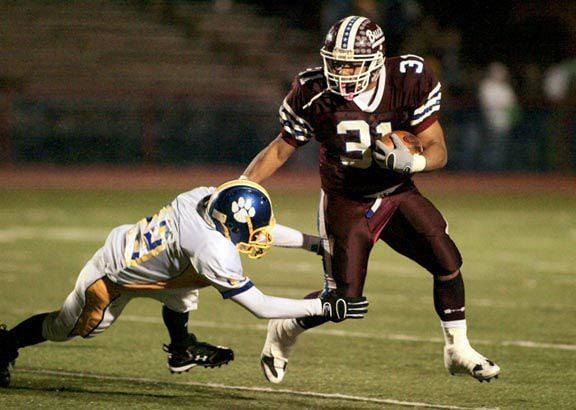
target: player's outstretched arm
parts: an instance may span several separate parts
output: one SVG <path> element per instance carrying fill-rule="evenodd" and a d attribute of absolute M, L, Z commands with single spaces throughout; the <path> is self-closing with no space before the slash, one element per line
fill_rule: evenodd
<path fill-rule="evenodd" d="M 321 296 L 323 307 L 324 316 L 328 317 L 334 322 L 339 322 L 348 319 L 362 319 L 367 312 L 369 303 L 365 296 L 347 298 L 339 295 L 337 291 L 331 289 L 331 291 Z"/>
<path fill-rule="evenodd" d="M 277 169 L 281 167 L 288 159 L 295 152 L 296 148 L 284 141 L 284 139 L 279 134 L 270 144 L 257 154 L 242 174 L 241 178 L 245 178 L 258 183 L 261 183 L 275 173 Z"/>
<path fill-rule="evenodd" d="M 306 299 L 291 299 L 266 295 L 254 286 L 246 291 L 232 297 L 231 299 L 249 311 L 257 317 L 262 319 L 283 318 L 294 318 L 306 316 L 323 316 L 333 321 L 338 322 L 350 318 L 361 319 L 367 313 L 368 303 L 365 297 L 353 298 L 346 298 L 339 296 L 332 292 L 322 298 Z"/>
<path fill-rule="evenodd" d="M 275 225 L 271 232 L 273 240 L 273 246 L 285 248 L 295 248 L 307 250 L 320 255 L 321 239 L 319 236 L 307 234 L 290 227 L 279 224 L 275 224 Z"/>

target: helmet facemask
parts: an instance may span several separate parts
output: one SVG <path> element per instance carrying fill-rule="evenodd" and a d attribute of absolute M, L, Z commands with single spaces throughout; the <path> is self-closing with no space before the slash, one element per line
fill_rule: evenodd
<path fill-rule="evenodd" d="M 384 63 L 384 55 L 380 52 L 375 54 L 358 56 L 355 57 L 353 52 L 349 53 L 345 50 L 336 49 L 333 53 L 322 48 L 321 55 L 323 58 L 324 73 L 328 83 L 328 87 L 331 92 L 344 97 L 348 100 L 352 100 L 356 96 L 366 90 L 370 83 L 377 80 Z M 352 74 L 343 74 L 347 70 Z"/>
<path fill-rule="evenodd" d="M 274 220 L 270 221 L 270 225 L 253 230 L 251 226 L 250 218 L 248 216 L 248 222 L 250 233 L 248 242 L 239 242 L 235 244 L 238 251 L 245 254 L 252 259 L 258 259 L 264 256 L 269 250 L 272 247 L 273 239 L 271 232 L 275 224 Z"/>

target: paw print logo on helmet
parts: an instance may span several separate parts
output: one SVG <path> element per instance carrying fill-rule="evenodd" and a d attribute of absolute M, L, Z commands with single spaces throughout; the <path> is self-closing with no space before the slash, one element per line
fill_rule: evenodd
<path fill-rule="evenodd" d="M 219 232 L 234 243 L 239 251 L 254 259 L 264 256 L 272 245 L 272 236 L 270 232 L 275 224 L 271 201 L 269 195 L 263 187 L 251 181 L 243 180 L 232 180 L 218 187 L 211 196 L 206 209 L 208 219 Z"/>
<path fill-rule="evenodd" d="M 235 200 L 232 204 L 232 211 L 234 215 L 234 219 L 240 223 L 247 223 L 248 218 L 253 218 L 256 212 L 254 207 L 252 205 L 252 199 L 250 198 L 247 199 L 242 196 L 240 196 L 237 202 Z"/>

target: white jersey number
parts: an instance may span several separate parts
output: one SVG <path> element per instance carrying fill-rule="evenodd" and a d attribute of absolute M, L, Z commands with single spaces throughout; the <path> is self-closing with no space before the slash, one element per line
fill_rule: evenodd
<path fill-rule="evenodd" d="M 413 69 L 415 73 L 420 74 L 422 73 L 424 68 L 423 60 L 420 56 L 412 55 L 408 54 L 401 57 L 405 60 L 400 62 L 399 71 L 402 73 L 406 73 L 409 68 Z"/>
<path fill-rule="evenodd" d="M 371 141 L 370 126 L 365 120 L 348 120 L 338 123 L 337 128 L 338 135 L 344 135 L 346 139 L 345 147 L 347 155 L 341 155 L 340 160 L 343 165 L 364 169 L 370 167 L 372 163 L 372 153 L 370 149 Z M 376 128 L 376 132 L 380 137 L 392 131 L 391 122 L 380 122 Z"/>

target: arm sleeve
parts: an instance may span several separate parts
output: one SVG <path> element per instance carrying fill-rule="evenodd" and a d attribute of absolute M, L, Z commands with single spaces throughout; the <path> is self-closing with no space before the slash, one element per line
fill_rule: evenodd
<path fill-rule="evenodd" d="M 321 240 L 320 236 L 307 234 L 293 228 L 276 223 L 271 232 L 273 239 L 273 245 L 277 247 L 288 248 L 299 248 L 307 250 L 311 252 L 317 253 L 321 244 Z"/>
<path fill-rule="evenodd" d="M 314 129 L 308 120 L 308 117 L 302 107 L 308 102 L 309 98 L 305 94 L 299 81 L 295 79 L 292 84 L 292 88 L 283 101 L 279 109 L 279 118 L 281 126 L 280 135 L 287 143 L 297 148 L 302 146 L 309 142 L 314 136 Z"/>
<path fill-rule="evenodd" d="M 271 232 L 273 239 L 273 244 L 274 246 L 290 248 L 302 248 L 304 241 L 304 237 L 303 233 L 295 229 L 279 224 L 275 224 L 275 225 Z"/>
<path fill-rule="evenodd" d="M 253 286 L 247 290 L 239 294 L 232 296 L 231 299 L 249 311 L 255 316 L 260 319 L 283 318 L 294 318 L 306 316 L 311 316 L 322 315 L 322 305 L 320 299 L 305 299 L 299 300 L 265 295 L 257 287 Z"/>

